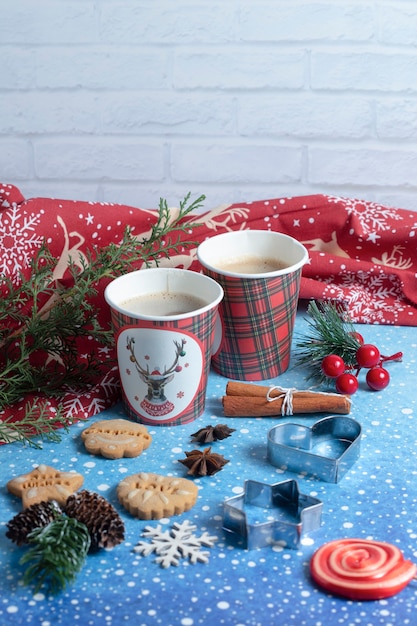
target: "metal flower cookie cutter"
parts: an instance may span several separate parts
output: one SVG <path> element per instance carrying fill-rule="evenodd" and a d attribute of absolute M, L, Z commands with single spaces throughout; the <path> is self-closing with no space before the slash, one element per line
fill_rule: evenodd
<path fill-rule="evenodd" d="M 361 425 L 352 418 L 341 416 L 331 416 L 317 421 L 312 427 L 308 427 L 294 423 L 279 424 L 268 432 L 267 453 L 268 459 L 274 466 L 297 473 L 307 474 L 325 481 L 337 483 L 351 467 L 358 458 L 360 451 Z"/>
<path fill-rule="evenodd" d="M 223 515 L 223 529 L 243 539 L 247 549 L 256 549 L 275 544 L 279 544 L 289 548 L 297 548 L 300 544 L 302 533 L 313 531 L 320 527 L 321 522 L 322 502 L 316 498 L 300 493 L 296 480 L 289 479 L 275 484 L 268 484 L 250 480 L 245 481 L 243 494 L 225 500 Z"/>

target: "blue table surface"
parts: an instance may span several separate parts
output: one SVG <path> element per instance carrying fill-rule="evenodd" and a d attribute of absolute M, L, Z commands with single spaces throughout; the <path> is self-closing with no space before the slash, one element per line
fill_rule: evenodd
<path fill-rule="evenodd" d="M 44 443 L 41 451 L 16 443 L 0 447 L 0 566 L 0 625 L 29 624 L 43 626 L 63 624 L 102 625 L 111 626 L 130 622 L 138 626 L 195 626 L 205 624 L 263 626 L 273 624 L 301 626 L 343 625 L 354 626 L 417 624 L 417 581 L 413 581 L 398 594 L 385 600 L 357 602 L 329 595 L 313 583 L 309 575 L 309 562 L 314 552 L 328 541 L 344 538 L 365 538 L 389 542 L 399 547 L 407 559 L 417 560 L 417 429 L 414 421 L 417 410 L 417 330 L 409 327 L 361 326 L 357 329 L 386 355 L 403 350 L 404 362 L 388 364 L 391 377 L 390 385 L 380 393 L 366 389 L 363 371 L 359 391 L 353 396 L 350 416 L 362 425 L 360 457 L 337 484 L 278 469 L 268 462 L 266 446 L 268 430 L 282 421 L 310 425 L 327 414 L 278 418 L 225 418 L 220 398 L 225 394 L 226 379 L 214 373 L 210 374 L 205 413 L 195 422 L 183 426 L 149 428 L 153 438 L 151 446 L 138 457 L 112 460 L 90 455 L 85 449 L 80 436 L 85 423 L 72 426 L 60 443 Z M 33 589 L 22 584 L 23 566 L 18 562 L 27 547 L 19 548 L 6 537 L 6 523 L 21 510 L 21 500 L 7 492 L 6 483 L 10 478 L 29 472 L 42 462 L 61 471 L 76 471 L 84 476 L 83 488 L 100 493 L 116 507 L 125 524 L 125 541 L 112 550 L 102 550 L 89 556 L 75 583 L 55 597 L 41 591 L 33 596 Z M 250 551 L 230 539 L 222 528 L 224 499 L 242 494 L 245 479 L 273 484 L 287 479 L 296 479 L 301 493 L 318 498 L 323 504 L 321 527 L 303 536 L 298 549 L 271 546 Z M 117 502 L 116 487 L 124 477 L 142 471 L 186 477 L 186 468 L 177 460 L 185 458 L 185 452 L 199 447 L 189 436 L 203 426 L 224 423 L 237 430 L 231 437 L 213 444 L 212 449 L 231 461 L 216 475 L 191 479 L 199 486 L 199 497 L 194 507 L 184 514 L 159 521 L 146 522 L 134 518 Z M 178 565 L 164 569 L 154 562 L 155 555 L 141 556 L 133 552 L 145 526 L 161 524 L 165 530 L 185 519 L 196 525 L 195 535 L 205 532 L 218 537 L 216 543 L 209 549 L 209 562 L 192 564 L 183 558 Z M 309 388 L 308 370 L 292 366 L 287 372 L 269 383 L 286 387 Z M 119 404 L 88 421 L 125 416 Z M 301 312 L 297 317 L 294 338 L 302 337 L 306 331 L 306 317 Z"/>

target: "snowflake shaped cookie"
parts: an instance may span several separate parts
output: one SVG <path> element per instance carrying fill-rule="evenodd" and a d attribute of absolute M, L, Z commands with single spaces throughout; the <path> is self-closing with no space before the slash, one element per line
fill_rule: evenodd
<path fill-rule="evenodd" d="M 199 537 L 192 533 L 197 527 L 186 520 L 181 523 L 174 523 L 171 529 L 163 531 L 160 525 L 154 527 L 146 526 L 141 536 L 151 538 L 151 542 L 141 541 L 134 547 L 133 551 L 143 556 L 147 556 L 153 553 L 158 555 L 155 562 L 166 568 L 172 565 L 178 566 L 180 559 L 187 557 L 192 565 L 197 562 L 208 563 L 208 552 L 201 549 L 203 546 L 212 547 L 217 538 L 216 536 L 210 536 L 206 531 Z"/>

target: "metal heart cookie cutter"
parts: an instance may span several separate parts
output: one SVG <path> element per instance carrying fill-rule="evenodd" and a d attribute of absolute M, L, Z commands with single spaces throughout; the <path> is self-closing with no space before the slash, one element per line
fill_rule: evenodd
<path fill-rule="evenodd" d="M 270 545 L 278 544 L 290 548 L 297 548 L 300 544 L 302 533 L 313 531 L 320 527 L 321 522 L 322 502 L 316 498 L 300 493 L 296 480 L 289 479 L 275 484 L 267 484 L 251 480 L 245 481 L 243 494 L 225 500 L 223 515 L 223 529 L 243 539 L 247 549 L 258 549 Z"/>
<path fill-rule="evenodd" d="M 279 424 L 268 432 L 267 451 L 268 459 L 274 466 L 297 473 L 307 474 L 325 481 L 337 483 L 351 467 L 358 458 L 360 451 L 361 425 L 352 418 L 341 416 L 332 416 L 318 420 L 312 427 L 308 427 L 294 423 Z"/>

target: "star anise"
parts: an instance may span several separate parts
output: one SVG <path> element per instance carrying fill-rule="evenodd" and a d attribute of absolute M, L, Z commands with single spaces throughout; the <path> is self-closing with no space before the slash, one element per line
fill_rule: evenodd
<path fill-rule="evenodd" d="M 222 469 L 229 461 L 219 454 L 215 453 L 211 453 L 211 447 L 201 450 L 193 450 L 189 452 L 185 452 L 186 458 L 178 461 L 188 468 L 188 474 L 195 476 L 200 476 L 213 475 Z"/>
<path fill-rule="evenodd" d="M 222 440 L 230 436 L 232 432 L 235 432 L 235 429 L 230 429 L 227 425 L 223 424 L 219 424 L 215 426 L 208 425 L 204 428 L 202 428 L 195 433 L 191 435 L 193 441 L 200 443 L 210 443 L 218 440 Z"/>

